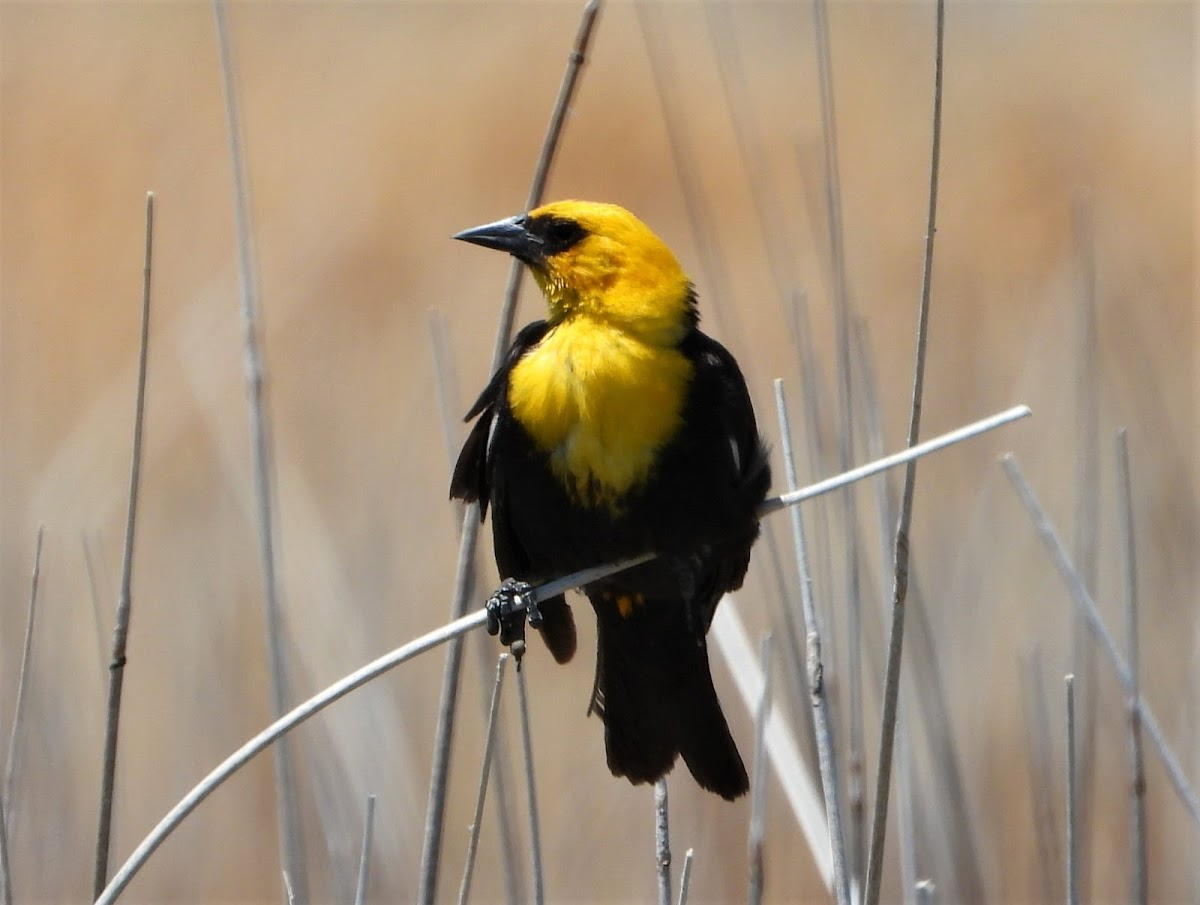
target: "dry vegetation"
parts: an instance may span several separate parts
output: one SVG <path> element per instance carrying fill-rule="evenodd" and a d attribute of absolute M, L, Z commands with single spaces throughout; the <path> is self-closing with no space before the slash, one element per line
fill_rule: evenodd
<path fill-rule="evenodd" d="M 941 195 L 923 433 L 929 435 L 1024 401 L 1036 416 L 921 465 L 911 547 L 933 654 L 909 646 L 905 669 L 928 676 L 934 659 L 949 692 L 944 721 L 966 789 L 961 825 L 945 802 L 947 765 L 913 715 L 916 862 L 949 902 L 980 889 L 994 903 L 1060 900 L 1060 866 L 1047 878 L 1034 817 L 1047 797 L 1062 833 L 1063 673 L 1073 667 L 1071 603 L 996 460 L 1012 448 L 1071 548 L 1094 560 L 1093 589 L 1107 623 L 1124 643 L 1112 430 L 1128 425 L 1140 574 L 1143 690 L 1194 782 L 1199 777 L 1196 452 L 1195 9 L 1179 3 L 953 3 L 948 11 Z M 90 890 L 109 644 L 121 559 L 137 346 L 145 190 L 158 196 L 144 467 L 116 804 L 114 863 L 214 764 L 270 719 L 242 358 L 229 153 L 211 7 L 203 3 L 2 3 L 0 23 L 0 727 L 13 716 L 36 531 L 45 525 L 40 596 L 8 817 L 12 886 L 18 902 L 80 901 Z M 448 242 L 451 232 L 520 208 L 579 11 L 576 4 L 235 3 L 228 9 L 241 97 L 267 370 L 281 586 L 294 700 L 447 619 L 457 541 L 426 317 L 431 306 L 443 312 L 458 375 L 451 406 L 462 412 L 486 377 L 506 263 Z M 634 209 L 677 249 L 698 283 L 706 322 L 743 360 L 768 436 L 775 436 L 770 378 L 784 376 L 798 408 L 801 370 L 780 288 L 806 291 L 822 397 L 826 462 L 812 460 L 805 418 L 793 414 L 802 477 L 833 470 L 834 332 L 811 9 L 800 2 L 725 7 L 722 27 L 738 49 L 746 85 L 731 114 L 704 6 L 657 6 L 649 50 L 631 5 L 605 10 L 548 194 L 614 200 Z M 867 332 L 887 449 L 903 445 L 927 192 L 933 10 L 923 3 L 836 2 L 830 11 L 849 297 Z M 415 889 L 442 657 L 434 653 L 365 688 L 298 731 L 293 741 L 313 901 L 351 900 L 367 793 L 377 794 L 372 900 L 406 901 Z M 535 644 L 528 666 L 549 901 L 651 901 L 654 888 L 652 793 L 608 776 L 599 723 L 583 715 L 592 677 L 588 656 L 557 669 Z M 127 901 L 268 902 L 280 899 L 272 760 L 263 756 L 221 789 L 163 847 L 129 889 Z M 1083 887 L 1091 902 L 1126 900 L 1129 878 L 1125 707 L 1111 668 L 1100 658 L 1077 682 L 1085 764 Z M 699 792 L 683 774 L 671 784 L 673 851 L 695 847 L 692 903 L 743 897 L 748 802 L 730 805 Z M 453 765 L 441 897 L 452 897 L 466 846 L 496 644 L 469 639 Z M 834 499 L 806 506 L 819 609 L 829 626 L 827 669 L 844 746 L 847 714 L 842 506 Z M 1150 888 L 1154 902 L 1195 901 L 1197 831 L 1148 752 Z M 873 766 L 885 627 L 874 486 L 859 488 L 868 767 Z M 771 785 L 766 834 L 767 901 L 824 901 L 795 820 Z M 740 606 L 755 633 L 774 625 L 797 596 L 786 518 L 770 525 L 781 568 L 763 542 Z M 1049 714 L 1049 788 L 1031 779 L 1026 685 Z M 474 900 L 504 900 L 494 810 L 488 805 Z M 649 54 L 676 74 L 665 88 L 694 193 L 681 189 Z M 503 705 L 511 804 L 521 813 L 516 699 Z M 1093 236 L 1095 356 L 1081 338 L 1089 279 L 1080 222 Z M 747 754 L 753 727 L 721 665 L 716 679 Z M 748 177 L 736 129 L 766 149 Z M 901 895 L 895 852 L 890 850 L 884 899 Z M 867 415 L 858 410 L 856 462 L 867 459 Z M 688 205 L 700 205 L 712 239 L 694 235 Z M 484 543 L 478 594 L 496 581 Z M 791 720 L 800 715 L 784 684 L 775 694 Z M 540 310 L 528 291 L 519 321 Z M 949 842 L 972 843 L 971 865 Z"/>

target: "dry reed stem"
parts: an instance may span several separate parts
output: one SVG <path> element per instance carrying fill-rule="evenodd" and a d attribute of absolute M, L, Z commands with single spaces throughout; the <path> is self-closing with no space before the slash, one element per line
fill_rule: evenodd
<path fill-rule="evenodd" d="M 694 858 L 694 850 L 690 848 L 686 852 L 680 878 L 680 887 L 677 905 L 687 905 L 690 888 L 691 875 Z"/>
<path fill-rule="evenodd" d="M 447 650 L 433 751 L 433 758 L 417 895 L 417 901 L 423 905 L 431 905 L 436 898 L 452 740 L 462 657 L 461 641 L 455 639 Z M 536 166 L 526 206 L 527 210 L 537 206 L 542 198 L 562 132 L 601 6 L 600 0 L 590 0 L 584 9 Z M 462 616 L 467 610 L 466 575 L 473 564 L 479 525 L 477 504 L 465 506 L 456 588 L 451 607 L 452 619 Z M 509 346 L 523 271 L 521 263 L 513 259 L 501 309 L 492 359 L 492 372 L 499 367 Z"/>
<path fill-rule="evenodd" d="M 904 465 L 934 452 L 1029 416 L 1033 414 L 1028 406 L 1021 404 L 884 457 L 854 468 L 832 477 L 766 500 L 759 508 L 757 514 L 761 517 L 795 504 L 842 488 L 850 484 L 900 465 Z"/>
<path fill-rule="evenodd" d="M 1024 701 L 1025 720 L 1029 743 L 1027 748 L 1034 835 L 1042 881 L 1041 895 L 1035 898 L 1045 901 L 1057 901 L 1061 899 L 1062 856 L 1059 846 L 1059 836 L 1053 803 L 1055 799 L 1050 734 L 1050 724 L 1045 699 L 1045 688 L 1039 651 L 1034 648 L 1022 653 L 1019 672 Z"/>
<path fill-rule="evenodd" d="M 5 905 L 12 905 L 12 894 L 9 867 L 7 831 L 5 820 L 5 810 L 3 797 L 0 795 L 0 900 Z"/>
<path fill-rule="evenodd" d="M 40 526 L 36 536 L 34 562 L 31 577 L 31 587 L 22 656 L 8 750 L 6 759 L 3 789 L 0 795 L 0 899 L 6 905 L 12 905 L 11 875 L 8 854 L 9 826 L 9 814 L 12 809 L 12 794 L 16 763 L 16 756 L 23 726 L 22 716 L 30 666 L 33 634 L 44 530 Z"/>
<path fill-rule="evenodd" d="M 666 777 L 662 777 L 655 784 L 654 792 L 655 814 L 655 859 L 657 879 L 657 895 L 658 905 L 671 905 L 671 862 L 669 820 L 669 797 Z"/>
<path fill-rule="evenodd" d="M 512 905 L 517 905 L 524 900 L 521 871 L 518 862 L 516 822 L 513 815 L 514 809 L 510 796 L 512 785 L 506 748 L 506 727 L 502 721 L 497 720 L 495 728 L 496 739 L 493 745 L 489 783 L 493 791 L 491 797 L 495 804 L 498 839 L 505 901 Z M 482 677 L 486 676 L 492 664 L 494 649 L 489 637 L 483 637 L 475 647 Z M 482 680 L 480 686 L 483 711 L 490 715 L 490 691 Z"/>
<path fill-rule="evenodd" d="M 102 766 L 100 802 L 93 880 L 93 899 L 99 895 L 107 882 L 120 717 L 127 644 L 132 604 L 131 586 L 141 465 L 147 372 L 153 240 L 154 192 L 148 192 L 146 198 L 144 252 L 140 335 L 130 472 L 121 579 L 109 669 L 109 681 Z"/>
<path fill-rule="evenodd" d="M 253 254 L 245 156 L 241 136 L 241 122 L 231 43 L 226 22 L 225 0 L 212 0 L 226 113 L 236 231 L 245 375 L 251 439 L 251 456 L 263 589 L 264 623 L 271 688 L 271 713 L 277 717 L 286 710 L 289 698 L 276 558 L 272 464 L 269 431 L 264 403 L 264 366 L 259 343 L 260 330 L 258 288 Z M 290 883 L 290 889 L 299 905 L 307 905 L 309 898 L 301 816 L 297 804 L 289 744 L 285 740 L 275 748 L 275 773 L 281 866 Z"/>
<path fill-rule="evenodd" d="M 916 873 L 914 796 L 911 763 L 912 732 L 910 728 L 909 707 L 901 700 L 898 722 L 901 731 L 899 741 L 898 762 L 901 887 L 905 902 L 911 903 L 915 896 Z M 852 356 L 860 386 L 859 398 L 866 429 L 866 450 L 869 458 L 881 453 L 884 447 L 882 421 L 865 320 L 856 314 L 852 320 Z M 892 549 L 895 508 L 889 491 L 887 475 L 882 475 L 873 482 L 880 547 L 880 586 L 881 616 L 886 617 L 890 600 L 890 588 L 885 586 L 886 564 L 893 559 Z M 912 609 L 919 605 L 914 592 Z"/>
<path fill-rule="evenodd" d="M 1096 284 L 1094 226 L 1090 192 L 1080 189 L 1072 200 L 1072 223 L 1079 282 L 1077 351 L 1078 435 L 1077 467 L 1074 472 L 1075 488 L 1074 559 L 1088 592 L 1094 594 L 1097 586 L 1099 536 L 1099 385 L 1097 361 Z M 1078 766 L 1078 841 L 1079 876 L 1083 884 L 1079 896 L 1088 898 L 1086 884 L 1089 877 L 1091 818 L 1095 788 L 1095 752 L 1097 708 L 1094 656 L 1087 638 L 1087 623 L 1077 611 L 1072 618 L 1070 662 L 1072 672 L 1081 680 L 1076 692 L 1081 724 Z"/>
<path fill-rule="evenodd" d="M 830 469 L 826 452 L 827 444 L 822 413 L 824 396 L 816 350 L 811 328 L 806 293 L 799 289 L 792 296 L 792 317 L 788 320 L 792 325 L 794 346 L 798 349 L 808 461 L 812 476 L 828 473 Z M 828 504 L 812 507 L 816 520 L 816 528 L 813 549 L 808 551 L 810 573 L 818 587 L 831 588 L 830 538 L 831 534 Z M 832 675 L 838 672 L 834 655 L 837 650 L 836 622 L 831 616 L 822 623 L 823 663 Z"/>
<path fill-rule="evenodd" d="M 1118 521 L 1120 530 L 1124 607 L 1126 619 L 1126 639 L 1131 688 L 1127 696 L 1130 787 L 1131 902 L 1141 905 L 1148 903 L 1148 854 L 1147 847 L 1146 794 L 1141 719 L 1137 703 L 1140 697 L 1140 668 L 1136 539 L 1134 527 L 1133 504 L 1126 429 L 1119 428 L 1115 437 L 1117 472 Z"/>
<path fill-rule="evenodd" d="M 13 802 L 13 788 L 21 737 L 24 726 L 24 715 L 31 664 L 33 635 L 37 605 L 44 532 L 44 526 L 39 526 L 36 537 L 34 558 L 30 581 L 30 592 L 21 661 L 4 775 L 3 800 L 5 807 L 5 832 L 11 831 L 14 811 Z"/>
<path fill-rule="evenodd" d="M 913 715 L 909 737 L 920 727 L 941 776 L 935 792 L 939 799 L 935 806 L 942 816 L 936 823 L 948 849 L 948 863 L 957 874 L 959 896 L 966 901 L 981 901 L 985 896 L 971 818 L 967 809 L 967 794 L 950 719 L 949 695 L 919 581 L 917 568 L 913 563 L 909 573 L 909 600 L 906 637 L 913 662 L 921 663 L 922 668 L 909 672 L 906 693 L 919 709 L 920 716 Z M 862 318 L 856 317 L 854 335 L 862 404 L 866 425 L 868 458 L 881 454 L 884 447 L 882 422 L 878 402 L 877 381 L 870 353 L 870 345 L 866 326 Z M 876 507 L 881 545 L 881 565 L 891 559 L 890 531 L 895 522 L 896 502 L 888 479 L 876 481 Z M 905 854 L 905 839 L 902 835 L 902 868 L 906 860 L 911 871 L 916 855 L 911 849 Z M 905 792 L 907 771 L 902 758 L 900 776 L 902 801 L 909 799 Z M 915 882 L 905 884 L 906 895 L 915 886 Z M 884 599 L 882 612 L 886 613 L 889 600 Z"/>
<path fill-rule="evenodd" d="M 1066 905 L 1079 905 L 1079 868 L 1077 846 L 1078 842 L 1077 829 L 1077 802 L 1078 798 L 1077 777 L 1075 696 L 1075 676 L 1070 674 L 1065 676 L 1066 702 L 1066 773 L 1067 777 L 1066 798 Z"/>
<path fill-rule="evenodd" d="M 534 905 L 544 905 L 544 880 L 539 817 L 536 790 L 536 781 L 530 724 L 528 696 L 524 669 L 518 657 L 516 673 L 523 757 L 525 771 L 529 828 L 533 899 Z"/>
<path fill-rule="evenodd" d="M 822 659 L 822 634 L 814 603 L 803 520 L 799 507 L 792 507 L 790 512 L 808 649 L 807 660 L 808 679 L 813 717 L 813 725 L 827 821 L 833 873 L 833 889 L 838 905 L 850 905 L 850 889 L 842 817 L 833 722 L 824 675 Z M 793 490 L 798 482 L 791 440 L 790 422 L 782 381 L 776 380 L 775 390 L 783 459 L 788 489 Z"/>
<path fill-rule="evenodd" d="M 761 694 L 755 712 L 755 742 L 751 794 L 751 813 L 748 834 L 749 874 L 748 905 L 761 905 L 765 886 L 764 863 L 764 846 L 767 772 L 765 754 L 765 729 L 772 705 L 772 651 L 771 634 L 762 637 L 759 654 L 763 679 Z"/>
<path fill-rule="evenodd" d="M 469 832 L 468 844 L 463 875 L 460 885 L 458 900 L 459 905 L 466 905 L 469 897 L 481 828 L 482 818 L 489 778 L 493 760 L 498 723 L 497 717 L 505 668 L 510 655 L 502 652 L 498 658 L 489 704 L 484 748 L 475 806 Z"/>
<path fill-rule="evenodd" d="M 423 905 L 432 905 L 436 896 L 444 822 L 444 817 L 462 654 L 462 643 L 455 637 L 448 647 L 438 712 L 418 886 L 417 901 Z M 475 557 L 479 533 L 478 504 L 473 503 L 464 507 L 464 519 L 460 535 L 451 610 L 452 617 L 463 619 L 474 584 Z"/>
<path fill-rule="evenodd" d="M 370 793 L 367 798 L 361 849 L 358 869 L 354 905 L 366 905 L 369 882 L 370 857 L 372 848 L 376 795 Z"/>
<path fill-rule="evenodd" d="M 916 463 L 910 463 L 906 470 L 896 531 L 892 607 L 892 621 L 885 678 L 877 777 L 865 896 L 865 905 L 878 905 L 890 789 L 892 752 L 896 727 L 909 563 L 909 533 L 916 476 Z M 908 440 L 910 446 L 917 443 L 920 431 L 936 221 L 940 160 L 945 0 L 937 0 L 932 123 L 932 139 L 928 207 L 921 294 L 917 330 L 917 341 Z"/>
<path fill-rule="evenodd" d="M 843 219 L 831 44 L 826 0 L 813 0 L 812 6 L 821 119 L 826 225 L 829 243 L 836 344 L 838 468 L 843 471 L 849 467 L 854 448 L 853 389 L 850 364 L 851 306 L 845 263 Z M 847 488 L 842 495 L 842 546 L 845 556 L 846 668 L 849 726 L 847 755 L 849 820 L 848 845 L 849 872 L 853 881 L 861 881 L 866 857 L 862 662 L 862 622 L 857 508 L 853 489 Z"/>
<path fill-rule="evenodd" d="M 436 309 L 429 309 L 428 322 L 439 410 L 449 467 L 453 469 L 458 448 L 461 423 L 459 415 L 459 398 L 456 375 L 452 361 L 444 316 Z M 498 740 L 491 756 L 490 774 L 494 774 L 495 797 L 499 823 L 498 834 L 501 850 L 501 862 L 506 895 L 509 905 L 516 905 L 521 900 L 516 863 L 515 840 L 516 835 L 509 802 L 503 725 L 496 725 Z M 481 677 L 492 671 L 492 645 L 481 643 L 475 646 Z M 489 715 L 492 692 L 482 680 L 480 686 L 482 709 L 485 716 Z M 467 583 L 462 596 L 464 600 L 469 599 L 474 589 L 475 570 L 473 557 Z M 461 529 L 464 506 L 458 505 L 454 511 Z"/>

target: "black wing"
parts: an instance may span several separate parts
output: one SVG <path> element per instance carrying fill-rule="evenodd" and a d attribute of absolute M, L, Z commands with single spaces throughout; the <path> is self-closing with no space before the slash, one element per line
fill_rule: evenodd
<path fill-rule="evenodd" d="M 479 416 L 461 451 L 454 469 L 450 487 L 450 497 L 470 502 L 479 501 L 481 518 L 486 514 L 490 493 L 490 481 L 488 457 L 489 440 L 498 406 L 503 400 L 510 372 L 517 361 L 543 338 L 548 329 L 546 322 L 539 320 L 524 327 L 517 335 L 504 360 L 464 419 L 468 422 Z"/>
<path fill-rule="evenodd" d="M 686 520 L 704 535 L 688 539 L 693 550 L 707 551 L 690 559 L 696 585 L 693 601 L 698 607 L 696 624 L 706 632 L 722 594 L 740 588 L 749 564 L 750 550 L 759 533 L 757 508 L 769 491 L 771 479 L 768 454 L 757 429 L 752 403 L 742 374 L 734 357 L 718 342 L 694 329 L 680 348 L 694 365 L 693 385 L 685 420 L 690 426 L 689 462 L 678 465 L 678 474 L 687 475 L 692 489 L 676 507 L 681 513 L 691 510 Z"/>
<path fill-rule="evenodd" d="M 729 476 L 740 493 L 757 499 L 752 500 L 755 507 L 765 496 L 770 484 L 768 457 L 758 431 L 753 408 L 743 375 L 733 355 L 721 343 L 694 329 L 686 342 L 686 351 L 694 363 L 697 394 L 702 405 L 711 406 L 718 427 L 725 434 L 729 447 Z"/>

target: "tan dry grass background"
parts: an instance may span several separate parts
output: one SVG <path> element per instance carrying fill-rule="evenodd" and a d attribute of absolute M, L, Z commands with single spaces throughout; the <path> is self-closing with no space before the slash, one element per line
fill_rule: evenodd
<path fill-rule="evenodd" d="M 241 357 L 229 161 L 212 15 L 206 3 L 5 3 L 0 6 L 0 726 L 12 715 L 35 528 L 48 528 L 26 724 L 10 814 L 14 888 L 20 901 L 80 901 L 90 885 L 108 639 L 119 569 L 133 399 L 144 191 L 158 194 L 147 436 L 114 842 L 118 864 L 171 803 L 269 717 Z M 922 465 L 913 544 L 944 671 L 953 681 L 952 719 L 990 901 L 1032 902 L 1039 891 L 1017 654 L 1037 644 L 1047 665 L 1049 710 L 1059 715 L 1070 638 L 1067 599 L 994 460 L 1013 447 L 1069 540 L 1080 451 L 1076 395 L 1079 271 L 1072 246 L 1071 197 L 1089 187 L 1095 207 L 1101 458 L 1099 600 L 1115 632 L 1121 626 L 1110 431 L 1128 424 L 1137 497 L 1146 694 L 1197 779 L 1195 330 L 1195 9 L 1184 3 L 1001 3 L 952 3 L 948 10 L 944 158 L 925 423 L 927 435 L 1024 400 L 1036 419 Z M 457 540 L 425 322 L 430 306 L 444 311 L 455 351 L 461 411 L 485 379 L 506 261 L 447 241 L 451 232 L 519 209 L 580 9 L 575 3 L 243 3 L 230 6 L 249 167 L 275 461 L 281 573 L 297 700 L 446 617 Z M 548 193 L 624 202 L 663 234 L 697 279 L 708 321 L 744 361 L 770 437 L 769 378 L 799 375 L 722 90 L 703 7 L 686 3 L 662 8 L 686 114 L 686 148 L 737 290 L 712 299 L 688 223 L 635 10 L 619 2 L 605 11 Z M 903 442 L 924 221 L 933 10 L 923 3 L 835 3 L 831 11 L 850 287 L 875 351 L 889 448 Z M 310 868 L 318 901 L 349 900 L 365 794 L 378 793 L 374 900 L 405 901 L 414 893 L 441 657 L 433 654 L 348 699 L 296 735 Z M 591 676 L 589 615 L 580 606 L 583 656 L 563 670 L 535 650 L 530 670 L 550 901 L 648 901 L 653 890 L 651 794 L 608 777 L 598 721 L 583 717 Z M 820 130 L 809 6 L 742 2 L 729 8 L 769 169 L 757 175 L 770 189 L 789 282 L 808 289 L 826 389 L 832 390 L 833 330 L 821 209 Z M 263 757 L 209 800 L 161 850 L 128 893 L 132 901 L 235 902 L 279 900 L 271 760 Z M 1122 710 L 1110 669 L 1099 665 L 1091 899 L 1122 901 L 1127 877 Z M 742 896 L 747 808 L 704 797 L 682 772 L 672 786 L 674 852 L 696 847 L 693 902 Z M 1195 899 L 1197 835 L 1150 756 L 1151 891 L 1159 903 Z M 465 678 L 443 872 L 443 897 L 456 890 L 480 751 L 479 661 L 472 653 Z M 819 884 L 781 796 L 770 798 L 767 895 L 771 901 L 819 901 Z M 762 554 L 742 606 L 758 630 L 778 611 Z M 477 901 L 499 897 L 494 818 L 488 815 Z M 716 677 L 747 756 L 752 729 L 721 664 Z M 843 624 L 840 580 L 816 590 L 835 627 Z M 83 541 L 97 562 L 99 627 L 90 600 Z M 868 668 L 868 742 L 873 761 L 876 673 Z M 874 579 L 867 580 L 871 637 L 880 637 Z M 520 320 L 536 317 L 539 300 L 527 296 Z M 927 853 L 923 872 L 948 871 Z M 921 832 L 942 833 L 934 812 Z"/>

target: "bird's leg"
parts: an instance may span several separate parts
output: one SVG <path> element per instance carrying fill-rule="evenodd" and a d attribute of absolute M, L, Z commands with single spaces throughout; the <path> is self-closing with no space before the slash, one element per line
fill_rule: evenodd
<path fill-rule="evenodd" d="M 526 619 L 531 627 L 538 628 L 542 623 L 542 616 L 533 595 L 533 588 L 525 582 L 510 578 L 505 580 L 485 604 L 487 616 L 487 629 L 490 635 L 499 635 L 501 643 L 511 648 L 518 660 L 524 652 L 525 630 Z"/>

